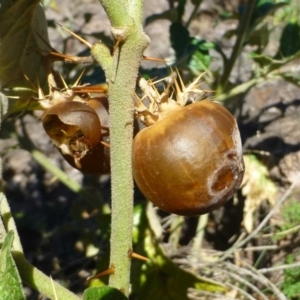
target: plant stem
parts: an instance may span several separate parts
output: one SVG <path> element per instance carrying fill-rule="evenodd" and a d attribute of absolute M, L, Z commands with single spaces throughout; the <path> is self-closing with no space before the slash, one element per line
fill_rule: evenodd
<path fill-rule="evenodd" d="M 16 224 L 13 218 L 10 208 L 9 204 L 6 197 L 2 191 L 0 193 L 0 222 L 3 222 L 3 226 L 1 226 L 3 232 L 0 232 L 0 236 L 2 233 L 3 235 L 12 230 L 14 231 L 14 238 L 12 246 L 14 250 L 18 251 L 23 252 L 23 250 L 19 235 L 16 226 Z M 0 160 L 0 164 L 2 163 Z"/>
<path fill-rule="evenodd" d="M 38 291 L 44 295 L 51 299 L 55 299 L 55 294 L 57 294 L 58 299 L 79 300 L 81 299 L 70 291 L 59 284 L 53 280 L 53 288 L 51 283 L 51 279 L 32 265 L 27 261 L 23 253 L 17 251 L 13 251 L 12 253 L 20 275 L 23 281 L 31 287 Z"/>
<path fill-rule="evenodd" d="M 75 181 L 70 178 L 67 174 L 58 167 L 53 164 L 48 158 L 46 158 L 48 157 L 38 150 L 32 149 L 31 150 L 30 148 L 32 157 L 46 170 L 57 177 L 60 181 L 72 191 L 76 193 L 82 192 L 83 189 L 81 185 Z"/>
<path fill-rule="evenodd" d="M 195 5 L 194 3 L 194 8 L 186 24 L 186 28 L 188 28 L 196 15 L 197 12 L 199 8 L 203 1 L 202 0 L 198 0 L 196 3 Z"/>
<path fill-rule="evenodd" d="M 116 41 L 120 44 L 115 50 L 111 59 L 107 57 L 107 52 L 101 55 L 97 48 L 97 44 L 90 50 L 94 57 L 104 68 L 108 84 L 108 92 L 110 119 L 111 171 L 112 197 L 111 242 L 110 265 L 115 268 L 115 273 L 110 276 L 109 284 L 113 287 L 117 288 L 123 291 L 125 295 L 129 295 L 130 273 L 130 259 L 127 252 L 132 249 L 133 205 L 133 184 L 131 158 L 131 154 L 133 131 L 133 98 L 138 70 L 142 59 L 142 55 L 149 42 L 148 37 L 144 34 L 142 26 L 142 0 L 123 1 L 117 0 L 100 0 L 100 1 L 107 13 L 112 25 L 112 33 Z"/>
<path fill-rule="evenodd" d="M 219 89 L 218 94 L 220 94 L 226 91 L 226 87 L 232 70 L 237 59 L 240 54 L 243 45 L 248 32 L 247 32 L 249 27 L 250 19 L 256 3 L 256 0 L 248 0 L 246 5 L 245 10 L 243 15 L 241 16 L 237 35 L 237 39 L 232 51 L 230 58 L 224 66 L 224 72 L 221 78 L 219 85 Z"/>

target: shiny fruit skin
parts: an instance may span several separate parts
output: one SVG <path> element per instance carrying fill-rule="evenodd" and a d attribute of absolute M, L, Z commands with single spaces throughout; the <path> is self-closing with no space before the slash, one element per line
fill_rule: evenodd
<path fill-rule="evenodd" d="M 133 176 L 139 188 L 146 198 L 163 210 L 168 212 L 186 216 L 193 216 L 203 214 L 217 208 L 226 202 L 240 185 L 243 177 L 244 169 L 240 136 L 235 119 L 227 109 L 217 103 L 205 100 L 185 106 L 179 111 L 172 113 L 162 120 L 153 125 L 142 130 L 134 137 L 132 158 L 133 166 Z"/>
<path fill-rule="evenodd" d="M 44 127 L 48 135 L 57 142 L 60 142 L 68 137 L 74 137 L 78 136 L 80 131 L 87 141 L 92 148 L 98 143 L 101 138 L 101 123 L 97 115 L 94 110 L 87 105 L 83 103 L 74 101 L 65 101 L 55 105 L 47 110 L 42 117 Z"/>
<path fill-rule="evenodd" d="M 104 158 L 104 147 L 101 143 L 102 136 L 101 133 L 101 122 L 95 110 L 84 103 L 73 101 L 64 101 L 51 107 L 43 114 L 42 119 L 45 130 L 50 137 L 52 141 L 59 149 L 63 156 L 70 165 L 84 173 L 95 173 L 100 174 L 106 171 L 106 162 Z"/>

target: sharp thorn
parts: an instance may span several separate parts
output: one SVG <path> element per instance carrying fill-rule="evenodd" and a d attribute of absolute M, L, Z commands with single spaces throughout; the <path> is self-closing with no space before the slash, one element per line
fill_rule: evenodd
<path fill-rule="evenodd" d="M 78 86 L 79 83 L 85 71 L 85 69 L 84 69 L 79 76 L 75 82 L 72 86 L 72 88 Z"/>
<path fill-rule="evenodd" d="M 34 91 L 38 91 L 38 89 L 29 78 L 25 73 L 24 76 L 26 80 L 27 80 L 33 89 Z"/>
<path fill-rule="evenodd" d="M 68 87 L 62 75 L 59 73 L 59 75 L 61 79 L 65 89 L 68 90 Z"/>
<path fill-rule="evenodd" d="M 107 85 L 105 84 L 96 85 L 90 86 L 92 85 L 82 86 L 73 86 L 72 88 L 73 92 L 78 94 L 79 93 L 107 93 L 108 89 Z"/>
<path fill-rule="evenodd" d="M 38 99 L 45 99 L 45 96 L 41 88 L 39 83 L 39 79 L 37 77 L 37 86 L 38 84 L 37 88 L 38 94 Z"/>
<path fill-rule="evenodd" d="M 82 38 L 81 37 L 70 30 L 58 23 L 56 23 L 69 33 L 75 37 L 80 41 L 91 49 L 92 48 L 92 44 L 91 44 Z"/>
<path fill-rule="evenodd" d="M 179 72 L 179 71 L 176 67 L 176 72 L 180 82 L 182 88 L 184 91 L 184 84 Z M 176 82 L 176 79 L 175 80 Z"/>
<path fill-rule="evenodd" d="M 159 58 L 152 57 L 143 55 L 143 60 L 154 61 L 165 63 L 167 63 L 167 61 L 163 59 Z"/>
<path fill-rule="evenodd" d="M 93 279 L 102 277 L 106 275 L 110 275 L 114 274 L 115 270 L 114 266 L 111 266 L 111 267 L 102 272 L 99 273 L 88 277 L 87 276 L 86 281 L 92 280 Z"/>
<path fill-rule="evenodd" d="M 116 50 L 119 46 L 122 39 L 120 38 L 119 37 L 116 41 L 116 42 L 113 48 L 112 54 L 114 54 Z"/>
<path fill-rule="evenodd" d="M 111 148 L 110 144 L 109 144 L 105 142 L 101 141 L 101 144 L 110 149 Z"/>
<path fill-rule="evenodd" d="M 149 261 L 149 258 L 146 257 L 136 253 L 131 250 L 128 251 L 128 255 L 130 258 L 134 258 L 139 260 L 146 261 L 146 262 Z"/>

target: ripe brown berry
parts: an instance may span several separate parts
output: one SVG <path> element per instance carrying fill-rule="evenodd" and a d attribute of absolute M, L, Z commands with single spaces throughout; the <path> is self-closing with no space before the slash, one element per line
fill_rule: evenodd
<path fill-rule="evenodd" d="M 47 133 L 50 137 L 53 143 L 57 146 L 64 157 L 71 165 L 84 173 L 103 173 L 105 163 L 104 160 L 104 147 L 101 143 L 102 136 L 101 131 L 101 122 L 95 110 L 86 104 L 81 102 L 73 101 L 63 101 L 49 108 L 42 116 L 43 125 Z"/>
<path fill-rule="evenodd" d="M 244 174 L 244 166 L 240 136 L 236 121 L 230 112 L 221 105 L 215 102 L 204 100 L 173 110 L 166 116 L 154 124 L 140 131 L 134 139 L 132 158 L 134 179 L 145 197 L 163 210 L 168 212 L 186 216 L 192 216 L 206 213 L 224 204 L 233 194 L 240 185 Z"/>

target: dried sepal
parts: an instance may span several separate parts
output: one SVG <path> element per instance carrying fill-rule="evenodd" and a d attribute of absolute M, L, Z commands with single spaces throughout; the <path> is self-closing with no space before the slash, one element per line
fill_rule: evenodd
<path fill-rule="evenodd" d="M 95 173 L 99 174 L 109 172 L 110 167 L 109 158 L 109 147 L 103 146 L 109 144 L 109 119 L 107 97 L 103 92 L 107 88 L 102 86 L 80 85 L 81 74 L 74 84 L 69 88 L 62 77 L 59 79 L 64 87 L 60 89 L 53 85 L 49 81 L 50 91 L 49 95 L 44 95 L 40 87 L 37 88 L 39 100 L 38 100 L 45 111 L 41 118 L 46 132 L 68 163 L 84 173 Z M 94 97 L 89 93 L 96 93 L 98 94 Z"/>
<path fill-rule="evenodd" d="M 175 88 L 171 90 L 171 83 L 169 83 L 162 93 L 158 92 L 152 81 L 142 81 L 140 87 L 144 92 L 144 96 L 136 101 L 135 115 L 148 127 L 143 129 L 134 137 L 132 149 L 132 163 L 133 175 L 136 183 L 145 197 L 161 209 L 171 213 L 187 216 L 191 216 L 206 213 L 221 206 L 231 197 L 240 185 L 244 174 L 244 168 L 241 139 L 236 121 L 232 114 L 221 105 L 215 102 L 207 100 L 200 101 L 205 93 L 200 87 L 199 82 L 200 76 L 187 86 L 184 85 L 180 76 L 176 77 L 173 72 L 172 79 Z"/>
<path fill-rule="evenodd" d="M 196 102 L 194 95 L 196 94 L 196 100 L 201 99 L 206 93 L 206 91 L 199 88 L 200 86 L 199 81 L 203 74 L 196 78 L 192 83 L 185 87 L 178 71 L 177 74 L 172 71 L 171 77 L 172 77 L 167 86 L 161 94 L 158 91 L 154 85 L 167 78 L 154 82 L 151 80 L 146 81 L 145 79 L 141 78 L 139 80 L 139 86 L 143 93 L 143 98 L 136 101 L 135 110 L 135 114 L 146 126 L 150 126 L 163 119 L 171 113 L 182 109 L 189 101 Z M 174 92 L 170 94 L 172 83 L 174 83 Z M 143 103 L 149 102 L 147 106 Z"/>

